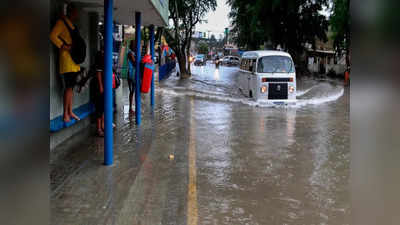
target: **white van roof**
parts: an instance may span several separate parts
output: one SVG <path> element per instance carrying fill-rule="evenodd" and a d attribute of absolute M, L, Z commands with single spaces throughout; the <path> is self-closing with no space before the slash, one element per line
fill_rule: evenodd
<path fill-rule="evenodd" d="M 286 56 L 290 58 L 291 58 L 290 54 L 286 52 L 273 50 L 260 50 L 256 51 L 248 51 L 243 53 L 242 58 L 257 58 L 265 56 Z"/>

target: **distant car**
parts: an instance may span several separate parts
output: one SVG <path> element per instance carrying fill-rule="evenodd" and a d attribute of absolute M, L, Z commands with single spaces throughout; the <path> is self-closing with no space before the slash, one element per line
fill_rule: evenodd
<path fill-rule="evenodd" d="M 199 65 L 205 65 L 206 62 L 205 57 L 203 54 L 200 54 L 196 55 L 196 56 L 194 60 L 194 65 L 198 66 Z"/>
<path fill-rule="evenodd" d="M 221 61 L 222 65 L 232 66 L 236 66 L 239 65 L 240 61 L 239 57 L 235 56 L 225 56 L 224 58 L 223 56 L 222 63 Z"/>

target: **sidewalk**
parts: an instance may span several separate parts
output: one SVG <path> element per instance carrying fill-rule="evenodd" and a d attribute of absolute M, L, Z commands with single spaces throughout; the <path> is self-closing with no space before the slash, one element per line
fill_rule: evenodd
<path fill-rule="evenodd" d="M 51 224 L 94 224 L 158 224 L 178 218 L 184 220 L 185 211 L 178 211 L 180 204 L 167 201 L 176 200 L 185 197 L 187 185 L 182 177 L 187 177 L 187 171 L 185 167 L 187 159 L 185 151 L 187 128 L 182 126 L 187 114 L 184 100 L 177 102 L 173 99 L 156 96 L 157 106 L 153 114 L 158 116 L 152 117 L 147 94 L 146 99 L 143 99 L 142 123 L 140 127 L 136 126 L 134 116 L 130 119 L 127 113 L 128 109 L 120 110 L 116 115 L 116 121 L 117 127 L 114 132 L 114 165 L 110 167 L 103 166 L 103 138 L 95 137 L 93 124 L 91 128 L 67 141 L 56 148 L 50 158 L 51 178 Z M 173 209 L 175 203 L 176 208 L 174 215 L 163 214 L 163 206 Z M 175 155 L 174 161 L 169 159 L 170 153 Z M 170 224 L 180 224 L 184 221 L 176 223 L 176 221 Z M 175 195 L 178 190 L 181 196 Z M 123 92 L 126 97 L 126 87 Z M 185 203 L 184 198 L 180 202 Z"/>

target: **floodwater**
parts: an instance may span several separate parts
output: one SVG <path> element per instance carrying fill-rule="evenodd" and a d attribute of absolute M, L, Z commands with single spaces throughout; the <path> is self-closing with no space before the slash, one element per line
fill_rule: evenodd
<path fill-rule="evenodd" d="M 183 81 L 174 76 L 159 84 L 156 94 L 156 105 L 152 114 L 148 103 L 148 95 L 143 102 L 143 121 L 140 127 L 136 126 L 125 105 L 122 111 L 116 119 L 117 127 L 115 131 L 115 162 L 113 167 L 102 167 L 102 138 L 91 137 L 79 142 L 69 141 L 74 150 L 62 157 L 51 161 L 52 175 L 51 224 L 139 224 L 143 225 L 164 224 L 251 224 L 282 225 L 319 224 L 350 224 L 349 169 L 350 163 L 349 92 L 340 81 L 305 78 L 297 80 L 298 98 L 297 104 L 292 106 L 273 106 L 248 99 L 241 94 L 237 87 L 237 68 L 221 66 L 218 70 L 212 65 L 192 68 L 193 78 Z"/>

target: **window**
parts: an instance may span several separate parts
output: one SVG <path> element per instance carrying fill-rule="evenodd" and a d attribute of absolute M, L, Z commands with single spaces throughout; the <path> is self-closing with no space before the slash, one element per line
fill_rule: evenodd
<path fill-rule="evenodd" d="M 254 70 L 256 66 L 256 59 L 252 59 L 254 60 L 249 60 L 248 65 L 249 63 L 248 69 L 247 70 L 251 72 L 256 71 Z"/>
<path fill-rule="evenodd" d="M 250 59 L 246 59 L 245 68 L 244 69 L 248 71 L 249 71 L 250 63 Z"/>
<path fill-rule="evenodd" d="M 246 59 L 243 59 L 241 60 L 240 69 L 244 70 L 245 60 Z"/>
<path fill-rule="evenodd" d="M 267 56 L 260 58 L 258 61 L 258 67 L 257 71 L 260 73 L 289 73 L 294 72 L 294 66 L 292 61 L 289 57 L 285 56 Z"/>
<path fill-rule="evenodd" d="M 249 71 L 251 72 L 253 67 L 256 66 L 256 59 L 241 59 L 240 68 L 240 69 Z M 235 59 L 234 57 L 233 59 Z"/>
<path fill-rule="evenodd" d="M 247 70 L 248 60 L 249 59 L 242 59 L 242 63 L 241 68 L 243 70 Z"/>

